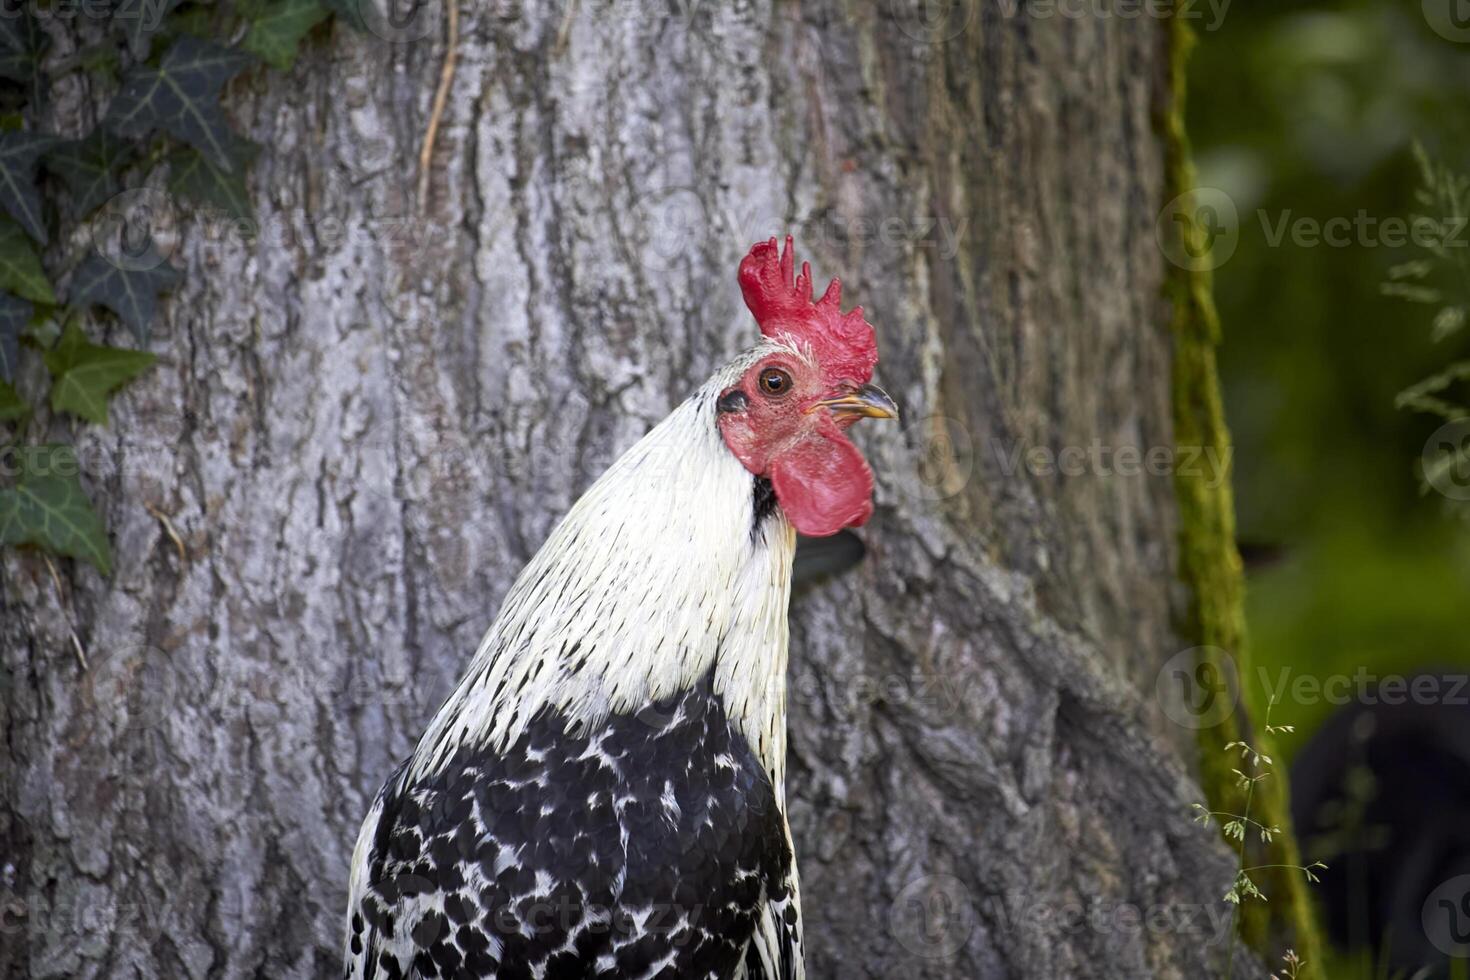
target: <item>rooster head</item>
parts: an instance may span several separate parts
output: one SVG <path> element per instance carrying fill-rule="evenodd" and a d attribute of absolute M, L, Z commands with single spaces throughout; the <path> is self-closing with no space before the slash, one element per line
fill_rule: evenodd
<path fill-rule="evenodd" d="M 865 523 L 872 511 L 873 476 L 865 460 L 844 431 L 862 417 L 897 418 L 897 410 L 891 399 L 870 381 L 877 358 L 874 330 L 859 307 L 845 314 L 841 310 L 839 279 L 834 278 L 820 300 L 812 301 L 812 276 L 808 262 L 795 275 L 792 239 L 788 236 L 782 250 L 774 239 L 755 245 L 739 266 L 739 280 L 745 300 L 765 336 L 779 345 L 746 370 L 738 382 L 721 393 L 717 402 L 719 425 L 725 443 L 750 473 L 769 480 L 782 509 L 798 532 L 819 537 Z"/>

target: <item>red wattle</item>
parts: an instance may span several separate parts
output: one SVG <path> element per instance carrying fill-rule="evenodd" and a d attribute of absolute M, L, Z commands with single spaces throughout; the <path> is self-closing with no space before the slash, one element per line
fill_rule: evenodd
<path fill-rule="evenodd" d="M 810 536 L 829 536 L 848 526 L 861 526 L 871 517 L 873 480 L 870 469 L 859 451 L 830 419 L 824 419 L 807 435 L 787 448 L 773 459 L 770 466 L 770 478 L 781 508 L 798 532 Z"/>

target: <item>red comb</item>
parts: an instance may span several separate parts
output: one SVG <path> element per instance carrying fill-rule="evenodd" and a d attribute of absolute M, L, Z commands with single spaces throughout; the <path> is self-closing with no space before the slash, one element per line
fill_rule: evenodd
<path fill-rule="evenodd" d="M 776 238 L 754 245 L 739 266 L 739 281 L 746 304 L 755 317 L 764 337 L 786 336 L 812 349 L 826 378 L 831 382 L 848 381 L 859 384 L 868 383 L 878 359 L 873 326 L 865 320 L 860 306 L 843 315 L 840 303 L 841 280 L 834 277 L 820 300 L 812 302 L 812 277 L 809 263 L 803 262 L 800 274 L 793 277 L 794 257 L 792 236 L 787 236 L 784 249 L 778 251 Z"/>

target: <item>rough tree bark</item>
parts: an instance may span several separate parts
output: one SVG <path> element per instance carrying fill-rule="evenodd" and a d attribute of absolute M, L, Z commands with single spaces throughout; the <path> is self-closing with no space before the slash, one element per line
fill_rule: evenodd
<path fill-rule="evenodd" d="M 1173 447 L 1172 333 L 1155 220 L 1165 197 L 1170 25 L 1151 18 L 1031 16 L 977 0 L 912 15 L 905 4 L 573 1 L 463 5 L 456 67 L 425 200 L 416 200 L 417 157 L 444 51 L 442 10 L 426 11 L 421 40 L 390 43 L 337 26 L 316 36 L 290 76 L 252 72 L 228 96 L 237 125 L 267 147 L 250 178 L 260 226 L 245 232 L 187 219 L 173 262 L 188 272 L 152 342 L 163 363 L 115 400 L 112 425 L 78 430 L 88 484 L 115 534 L 116 575 L 62 562 L 59 593 L 39 556 L 5 554 L 0 629 L 0 975 L 11 977 L 303 977 L 335 975 L 350 845 L 370 797 L 448 691 L 516 572 L 582 487 L 755 332 L 734 285 L 735 263 L 751 241 L 791 230 L 822 276 L 837 273 L 880 328 L 880 379 L 907 410 L 903 427 L 859 434 L 878 478 L 878 504 L 860 569 L 802 593 L 793 605 L 790 796 L 804 889 L 812 977 L 1203 977 L 1218 972 L 1230 859 L 1214 835 L 1191 825 L 1193 733 L 1168 723 L 1152 696 L 1159 665 L 1188 646 L 1173 477 L 1120 474 L 1106 463 L 1071 477 L 1026 463 L 1029 447 Z M 91 658 L 83 672 L 70 646 L 70 621 Z"/>

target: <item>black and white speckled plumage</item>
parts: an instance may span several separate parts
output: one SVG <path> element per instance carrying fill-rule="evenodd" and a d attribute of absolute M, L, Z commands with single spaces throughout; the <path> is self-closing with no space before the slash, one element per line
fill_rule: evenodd
<path fill-rule="evenodd" d="M 614 717 L 588 734 L 567 738 L 561 717 L 543 715 L 506 753 L 464 752 L 433 777 L 409 783 L 402 772 L 387 788 L 372 843 L 366 893 L 351 918 L 348 948 L 363 959 L 360 977 L 727 978 L 737 974 L 765 902 L 786 903 L 792 856 L 771 782 L 706 680 L 684 694 L 655 703 L 635 715 Z M 746 976 L 766 976 L 760 965 Z"/>
<path fill-rule="evenodd" d="M 775 349 L 769 342 L 732 363 L 625 455 L 583 496 L 518 579 L 466 673 L 405 763 L 389 778 L 366 817 L 354 856 L 345 956 L 347 978 L 708 978 L 712 980 L 803 980 L 799 886 L 784 808 L 786 613 L 795 536 L 766 481 L 753 479 L 725 448 L 715 424 L 717 395 L 757 358 Z"/>

